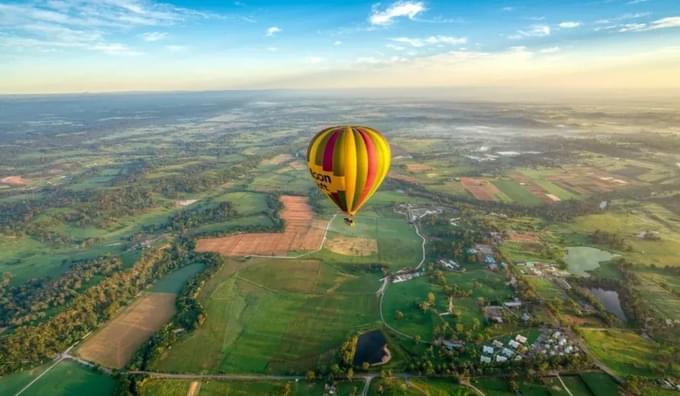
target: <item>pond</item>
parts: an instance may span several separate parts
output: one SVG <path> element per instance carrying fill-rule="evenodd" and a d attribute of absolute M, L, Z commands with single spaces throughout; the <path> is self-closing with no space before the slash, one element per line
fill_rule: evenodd
<path fill-rule="evenodd" d="M 592 271 L 599 268 L 601 262 L 610 260 L 616 256 L 606 251 L 590 247 L 568 247 L 565 259 L 569 272 L 570 272 L 576 275 L 587 277 L 589 276 L 588 271 Z"/>
<path fill-rule="evenodd" d="M 354 366 L 361 366 L 365 361 L 372 365 L 377 364 L 386 363 L 386 360 L 382 360 L 390 354 L 386 350 L 386 339 L 383 333 L 379 330 L 372 331 L 360 334 L 357 344 L 354 362 Z"/>
<path fill-rule="evenodd" d="M 618 292 L 612 290 L 608 290 L 600 288 L 589 288 L 590 292 L 602 303 L 606 310 L 614 315 L 621 320 L 625 322 L 626 318 L 621 305 L 619 297 Z"/>

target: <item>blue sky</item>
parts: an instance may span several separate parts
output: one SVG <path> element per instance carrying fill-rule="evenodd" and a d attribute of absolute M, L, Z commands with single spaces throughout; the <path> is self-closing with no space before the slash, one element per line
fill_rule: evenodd
<path fill-rule="evenodd" d="M 676 0 L 498 1 L 403 1 L 389 2 L 333 1 L 175 1 L 161 2 L 142 0 L 52 0 L 20 2 L 0 1 L 0 93 L 249 88 L 494 87 L 504 88 L 529 87 L 552 90 L 680 89 L 680 2 Z"/>

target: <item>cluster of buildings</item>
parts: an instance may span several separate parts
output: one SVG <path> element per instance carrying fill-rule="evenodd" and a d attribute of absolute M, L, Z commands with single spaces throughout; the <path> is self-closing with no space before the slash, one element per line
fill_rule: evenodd
<path fill-rule="evenodd" d="M 477 255 L 480 262 L 486 265 L 489 270 L 493 271 L 497 271 L 499 268 L 499 266 L 504 268 L 508 267 L 506 263 L 497 261 L 494 249 L 490 245 L 482 244 L 476 244 L 467 250 L 467 253 L 473 255 Z"/>
<path fill-rule="evenodd" d="M 528 261 L 523 263 L 519 263 L 518 265 L 522 273 L 532 275 L 543 277 L 548 276 L 556 277 L 560 278 L 569 276 L 570 274 L 566 271 L 561 270 L 557 264 L 538 262 Z"/>
<path fill-rule="evenodd" d="M 557 330 L 549 334 L 542 334 L 533 346 L 533 352 L 547 356 L 552 357 L 578 354 L 580 350 L 576 343 L 559 330 Z"/>
<path fill-rule="evenodd" d="M 666 378 L 657 380 L 659 386 L 665 389 L 672 390 L 676 390 L 674 391 L 680 392 L 680 383 L 679 383 L 675 380 L 671 378 Z"/>
<path fill-rule="evenodd" d="M 511 338 L 506 344 L 498 340 L 492 341 L 491 345 L 484 345 L 482 348 L 482 354 L 480 357 L 480 362 L 485 364 L 498 363 L 503 363 L 509 361 L 520 361 L 524 358 L 522 357 L 529 351 L 528 338 L 518 333 L 514 339 Z"/>
<path fill-rule="evenodd" d="M 441 259 L 437 262 L 440 264 L 441 268 L 447 271 L 456 271 L 465 272 L 465 269 L 459 264 L 455 261 L 451 259 Z"/>

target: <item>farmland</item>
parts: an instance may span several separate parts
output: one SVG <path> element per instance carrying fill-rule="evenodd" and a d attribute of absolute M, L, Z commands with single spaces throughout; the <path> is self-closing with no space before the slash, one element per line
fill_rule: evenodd
<path fill-rule="evenodd" d="M 257 233 L 248 233 L 219 238 L 204 238 L 197 241 L 197 251 L 204 252 L 215 252 L 227 256 L 269 255 L 274 256 L 286 256 L 289 252 L 314 250 L 320 247 L 324 236 L 326 224 L 323 220 L 315 219 L 305 197 L 282 196 L 281 201 L 284 207 L 281 213 L 281 219 L 285 225 L 284 232 L 263 234 Z"/>
<path fill-rule="evenodd" d="M 12 394 L 38 376 L 65 349 L 77 342 L 72 354 L 105 367 L 120 368 L 120 379 L 65 359 L 23 394 L 111 394 L 115 381 L 134 380 L 142 395 L 281 394 L 321 394 L 325 385 L 337 380 L 340 395 L 363 389 L 365 375 L 375 375 L 368 394 L 431 394 L 473 394 L 455 379 L 467 377 L 487 395 L 511 395 L 514 387 L 529 395 L 614 395 L 618 386 L 592 363 L 594 357 L 630 385 L 638 375 L 649 389 L 661 386 L 653 379 L 677 376 L 678 276 L 680 241 L 680 176 L 675 141 L 667 135 L 660 145 L 626 128 L 603 122 L 584 107 L 481 104 L 369 99 L 283 98 L 277 93 L 206 93 L 202 94 L 93 96 L 87 98 L 42 98 L 73 124 L 51 124 L 52 116 L 29 110 L 48 124 L 28 124 L 21 118 L 2 118 L 8 132 L 0 133 L 0 272 L 9 274 L 0 278 L 0 352 L 9 351 L 18 371 L 0 378 L 0 394 Z M 330 201 L 315 191 L 305 163 L 305 149 L 311 134 L 328 123 L 355 120 L 358 115 L 385 131 L 393 150 L 393 165 L 386 181 L 348 227 Z M 481 349 L 496 340 L 505 344 L 521 333 L 533 344 L 542 336 L 579 327 L 569 346 L 583 340 L 591 353 L 553 358 L 521 351 L 522 361 L 500 361 Z M 392 359 L 383 366 L 363 368 L 346 362 L 354 336 L 376 329 L 383 333 Z M 315 376 L 315 381 L 263 381 L 174 380 L 124 374 L 136 369 L 165 373 Z M 618 292 L 627 318 L 625 323 L 610 318 L 588 290 L 597 287 Z M 149 262 L 150 271 L 132 274 L 147 256 L 159 250 L 170 252 L 163 262 Z M 629 122 L 641 130 L 650 129 L 650 115 L 628 108 L 639 120 Z M 531 272 L 525 261 L 550 265 L 555 271 Z M 67 102 L 75 100 L 84 111 L 73 112 Z M 362 379 L 351 383 L 341 380 L 348 373 Z M 555 376 L 559 371 L 568 391 Z M 419 218 L 404 213 L 428 213 Z"/>
<path fill-rule="evenodd" d="M 369 275 L 345 273 L 331 266 L 321 266 L 314 260 L 293 261 L 285 260 L 249 259 L 244 261 L 231 261 L 208 282 L 200 298 L 207 310 L 208 319 L 204 327 L 196 331 L 153 364 L 155 369 L 179 372 L 189 371 L 281 373 L 298 367 L 302 368 L 317 365 L 353 331 L 376 322 L 377 308 L 374 290 L 378 285 L 377 278 Z"/>

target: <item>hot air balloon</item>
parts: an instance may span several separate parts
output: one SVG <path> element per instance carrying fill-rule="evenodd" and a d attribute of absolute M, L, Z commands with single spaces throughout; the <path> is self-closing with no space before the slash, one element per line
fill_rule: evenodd
<path fill-rule="evenodd" d="M 319 189 L 327 195 L 346 215 L 345 221 L 351 225 L 355 214 L 371 197 L 382 183 L 389 170 L 391 159 L 391 154 L 389 144 L 381 132 L 371 128 L 360 126 L 337 126 L 323 129 L 311 141 L 308 148 L 307 157 L 308 168 Z"/>

